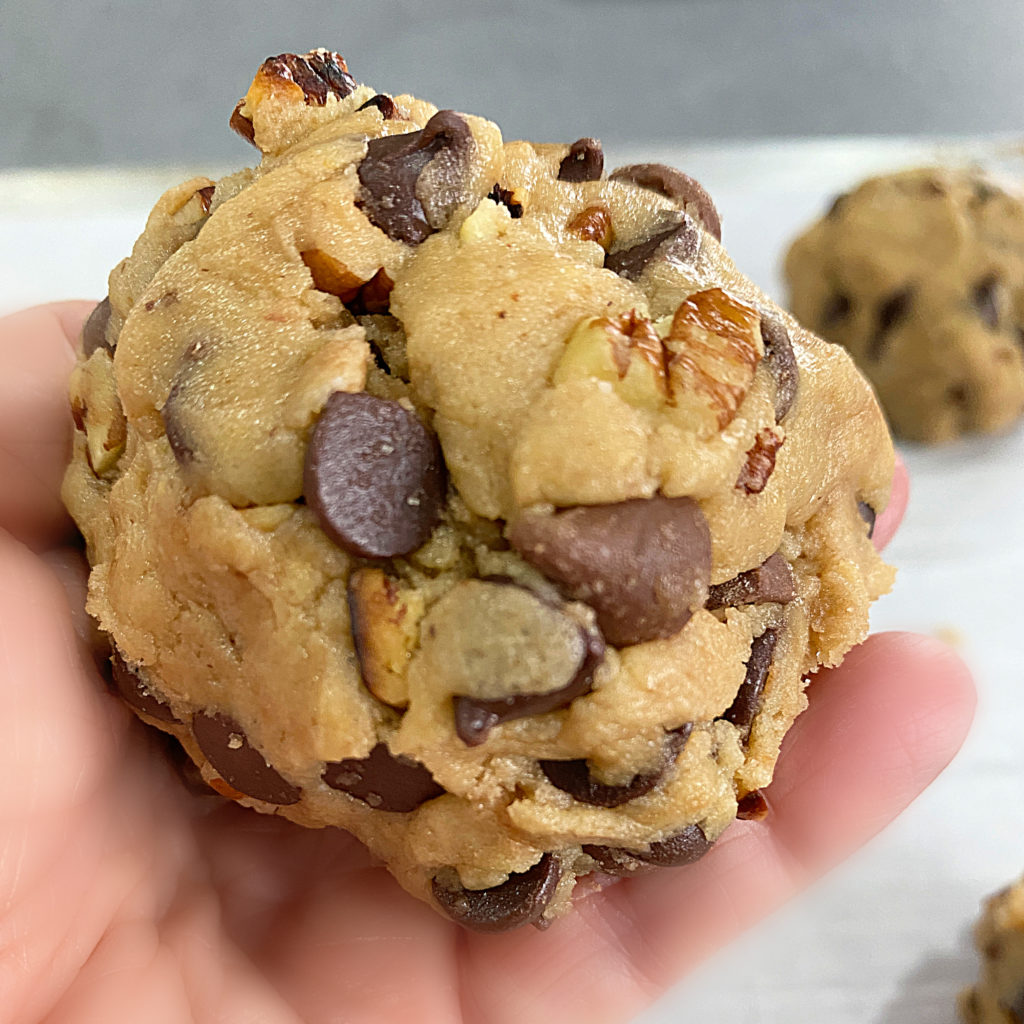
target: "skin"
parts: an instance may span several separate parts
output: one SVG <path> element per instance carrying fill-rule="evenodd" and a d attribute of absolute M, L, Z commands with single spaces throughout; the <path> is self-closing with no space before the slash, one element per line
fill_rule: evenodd
<path fill-rule="evenodd" d="M 65 391 L 80 324 L 92 303 L 67 303 L 28 310 L 0 321 L 0 979 L 5 1021 L 15 1024 L 108 1022 L 309 1024 L 417 1021 L 421 1024 L 509 1024 L 533 1019 L 593 1024 L 627 1021 L 705 957 L 861 845 L 900 812 L 947 764 L 965 737 L 975 702 L 969 673 L 953 653 L 930 638 L 894 633 L 875 636 L 813 683 L 809 708 L 787 736 L 762 822 L 737 822 L 699 864 L 624 881 L 582 898 L 577 911 L 542 933 L 530 928 L 495 937 L 465 933 L 404 893 L 355 841 L 340 831 L 308 831 L 184 789 L 160 742 L 105 690 L 85 645 L 84 570 L 57 496 L 71 432 Z M 876 542 L 892 536 L 906 504 L 906 474 L 901 468 L 890 507 L 878 520 Z"/>

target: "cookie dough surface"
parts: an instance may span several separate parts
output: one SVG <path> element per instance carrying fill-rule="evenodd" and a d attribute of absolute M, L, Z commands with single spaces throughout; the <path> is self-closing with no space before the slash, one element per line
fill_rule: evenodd
<path fill-rule="evenodd" d="M 1024 1020 L 1024 879 L 989 898 L 975 930 L 975 942 L 982 959 L 979 982 L 961 996 L 960 1005 L 962 1017 L 967 1024 L 1022 1024 Z"/>
<path fill-rule="evenodd" d="M 716 239 L 718 213 L 696 181 L 661 165 L 634 165 L 605 176 L 600 144 L 505 142 L 492 122 L 356 85 L 335 53 L 268 59 L 231 122 L 264 153 L 259 167 L 217 182 L 197 178 L 164 195 L 88 326 L 71 390 L 78 431 L 64 496 L 86 539 L 91 568 L 88 608 L 113 641 L 113 685 L 145 721 L 177 736 L 213 788 L 245 805 L 310 826 L 340 825 L 364 840 L 409 891 L 465 925 L 490 932 L 549 920 L 569 907 L 575 880 L 596 870 L 620 876 L 701 857 L 736 815 L 738 802 L 769 783 L 782 738 L 805 704 L 805 679 L 865 637 L 869 604 L 891 581 L 869 534 L 888 497 L 894 454 L 878 407 L 844 350 L 809 335 L 737 272 Z"/>
<path fill-rule="evenodd" d="M 928 167 L 871 179 L 836 200 L 827 214 L 794 242 L 785 261 L 792 309 L 799 320 L 824 337 L 845 346 L 874 385 L 895 432 L 906 438 L 930 442 L 948 441 L 966 433 L 1004 431 L 1019 418 L 1024 403 L 1024 198 L 976 170 Z"/>

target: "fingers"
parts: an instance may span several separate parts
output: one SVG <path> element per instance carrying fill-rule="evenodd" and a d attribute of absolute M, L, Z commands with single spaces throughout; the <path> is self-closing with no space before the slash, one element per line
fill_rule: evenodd
<path fill-rule="evenodd" d="M 38 306 L 0 319 L 0 527 L 38 548 L 48 543 L 68 530 L 68 520 L 58 492 L 71 445 L 72 425 L 68 396 L 68 379 L 74 360 L 81 323 L 91 310 L 93 303 L 77 301 Z"/>
<path fill-rule="evenodd" d="M 892 487 L 889 504 L 876 520 L 873 540 L 877 549 L 882 550 L 890 541 L 896 532 L 904 516 L 909 498 L 909 474 L 901 457 L 897 451 Z"/>

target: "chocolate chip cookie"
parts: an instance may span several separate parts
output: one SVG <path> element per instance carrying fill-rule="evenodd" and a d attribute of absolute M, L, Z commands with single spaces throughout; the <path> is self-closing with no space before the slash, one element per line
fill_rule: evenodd
<path fill-rule="evenodd" d="M 1021 1024 L 1024 1020 L 1024 879 L 989 898 L 975 930 L 975 941 L 982 958 L 981 976 L 977 984 L 963 993 L 960 1000 L 961 1015 L 968 1024 Z"/>
<path fill-rule="evenodd" d="M 971 432 L 988 433 L 1007 429 L 1024 411 L 1024 197 L 978 171 L 931 167 L 871 179 L 836 200 L 823 218 L 793 243 L 786 260 L 791 307 L 798 319 L 829 340 L 845 346 L 874 385 L 895 431 L 903 437 L 928 442 L 946 441 Z"/>
<path fill-rule="evenodd" d="M 341 826 L 365 841 L 410 892 L 466 927 L 492 932 L 549 920 L 568 909 L 577 879 L 688 864 L 701 857 L 770 779 L 783 736 L 803 707 L 807 676 L 835 663 L 867 633 L 869 603 L 891 583 L 869 537 L 889 493 L 894 453 L 875 399 L 843 350 L 810 336 L 736 271 L 718 242 L 719 217 L 709 196 L 692 178 L 662 165 L 631 165 L 605 174 L 601 144 L 506 142 L 490 121 L 356 85 L 339 55 L 322 51 L 267 60 L 230 122 L 263 153 L 259 166 L 220 180 L 194 179 L 166 193 L 87 326 L 70 391 L 78 430 L 64 496 L 86 540 L 91 569 L 88 607 L 112 642 L 112 684 L 142 720 L 177 737 L 210 785 L 244 805 L 312 827 Z"/>

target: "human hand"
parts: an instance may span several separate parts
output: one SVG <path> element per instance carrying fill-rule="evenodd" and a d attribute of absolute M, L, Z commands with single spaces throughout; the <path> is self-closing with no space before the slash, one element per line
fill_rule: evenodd
<path fill-rule="evenodd" d="M 946 765 L 966 735 L 975 697 L 967 671 L 955 656 L 933 640 L 904 634 L 878 635 L 851 653 L 841 667 L 815 677 L 807 710 L 786 737 L 763 821 L 736 822 L 697 865 L 628 879 L 588 896 L 544 933 L 530 928 L 495 936 L 466 933 L 406 894 L 354 839 L 337 830 L 310 831 L 215 798 L 197 798 L 181 786 L 162 740 L 107 693 L 86 648 L 88 625 L 82 610 L 85 570 L 59 503 L 58 490 L 72 432 L 66 394 L 77 332 L 89 303 L 68 303 L 29 310 L 0 321 L 0 1005 L 9 1024 L 131 1024 L 351 1022 L 355 1024 L 520 1024 L 525 1020 L 625 1022 L 700 960 L 859 846 L 903 809 Z M 906 504 L 906 475 L 900 469 L 891 505 L 877 522 L 876 542 L 891 538 Z"/>

